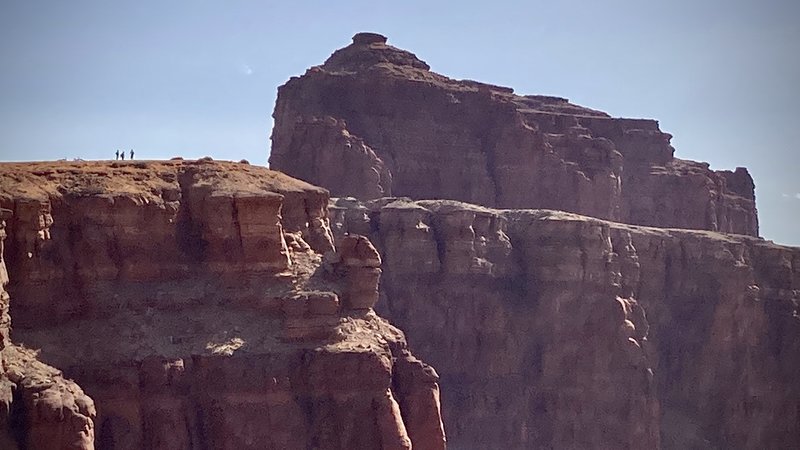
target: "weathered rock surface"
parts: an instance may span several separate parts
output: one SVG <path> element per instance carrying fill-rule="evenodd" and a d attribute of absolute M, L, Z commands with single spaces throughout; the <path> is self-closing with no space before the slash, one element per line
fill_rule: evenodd
<path fill-rule="evenodd" d="M 365 237 L 347 236 L 335 249 L 327 215 L 328 192 L 260 166 L 202 161 L 100 163 L 36 163 L 0 165 L 0 206 L 12 210 L 6 250 L 15 340 L 40 350 L 39 358 L 63 370 L 93 398 L 98 412 L 81 405 L 93 405 L 73 384 L 54 393 L 32 394 L 26 404 L 63 402 L 58 414 L 43 412 L 42 426 L 25 428 L 44 436 L 71 436 L 81 417 L 95 418 L 98 448 L 185 449 L 356 449 L 444 448 L 445 441 L 439 408 L 438 374 L 408 351 L 403 334 L 374 313 L 381 259 Z M 75 418 L 62 425 L 68 410 Z M 85 441 L 91 444 L 91 419 Z"/>
<path fill-rule="evenodd" d="M 674 159 L 670 135 L 659 130 L 657 121 L 613 118 L 606 113 L 575 105 L 560 97 L 515 94 L 512 89 L 468 80 L 454 80 L 430 71 L 430 67 L 410 52 L 387 45 L 385 37 L 371 33 L 356 34 L 351 45 L 336 51 L 323 65 L 310 68 L 302 77 L 294 77 L 278 89 L 270 167 L 329 189 L 333 195 L 372 199 L 384 196 L 406 196 L 417 199 L 454 199 L 499 208 L 546 208 L 568 211 L 631 224 L 709 230 L 758 236 L 758 226 L 752 178 L 743 167 L 733 171 L 710 171 L 708 164 Z"/>
<path fill-rule="evenodd" d="M 21 449 L 42 450 L 94 450 L 94 426 L 95 410 L 93 402 L 76 384 L 64 378 L 61 372 L 37 360 L 35 352 L 14 345 L 10 340 L 9 296 L 5 288 L 9 280 L 4 256 L 4 242 L 7 236 L 5 220 L 11 217 L 12 210 L 0 209 L 0 448 L 11 450 Z"/>
<path fill-rule="evenodd" d="M 369 235 L 383 259 L 379 311 L 404 330 L 416 352 L 436 367 L 441 377 L 443 414 L 451 447 L 460 449 L 603 448 L 653 449 L 720 448 L 800 448 L 800 382 L 795 374 L 800 366 L 800 249 L 779 246 L 756 238 L 711 232 L 638 227 L 548 210 L 496 210 L 450 201 L 414 201 L 390 198 L 361 203 L 352 199 L 337 199 L 331 205 L 331 227 L 336 237 L 350 231 Z"/>

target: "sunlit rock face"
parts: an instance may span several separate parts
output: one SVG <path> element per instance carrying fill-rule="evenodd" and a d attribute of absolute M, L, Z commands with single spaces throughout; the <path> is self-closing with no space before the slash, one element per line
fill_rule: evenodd
<path fill-rule="evenodd" d="M 415 352 L 436 367 L 441 377 L 443 417 L 451 447 L 460 449 L 601 448 L 794 448 L 800 446 L 800 383 L 794 374 L 800 365 L 800 323 L 797 310 L 800 299 L 800 249 L 780 246 L 752 237 L 709 232 L 632 226 L 550 210 L 499 210 L 450 201 L 385 198 L 362 203 L 350 198 L 331 202 L 331 228 L 337 237 L 351 231 L 367 232 L 384 260 L 378 311 L 404 330 Z"/>
<path fill-rule="evenodd" d="M 570 103 L 566 98 L 514 94 L 513 89 L 469 80 L 454 80 L 431 71 L 429 66 L 412 53 L 387 44 L 384 36 L 364 32 L 355 36 L 352 44 L 333 53 L 324 64 L 310 68 L 301 77 L 294 77 L 280 87 L 275 108 L 270 167 L 331 190 L 332 195 L 371 199 L 388 196 L 405 196 L 416 199 L 453 199 L 498 208 L 548 208 L 640 225 L 710 230 L 758 236 L 758 227 L 753 182 L 745 168 L 734 171 L 710 171 L 708 164 L 674 158 L 670 135 L 661 131 L 656 120 L 614 118 L 605 113 Z"/>
<path fill-rule="evenodd" d="M 402 333 L 374 313 L 382 260 L 366 237 L 353 235 L 334 240 L 328 223 L 328 191 L 278 173 L 248 164 L 199 161 L 100 163 L 37 163 L 0 165 L 0 206 L 10 211 L 6 256 L 11 303 L 15 341 L 41 350 L 38 358 L 61 369 L 84 389 L 53 374 L 51 383 L 28 395 L 26 373 L 10 367 L 6 379 L 18 385 L 12 397 L 39 415 L 24 416 L 27 423 L 4 415 L 0 424 L 14 423 L 5 440 L 32 449 L 115 448 L 168 449 L 212 448 L 219 449 L 373 449 L 445 448 L 445 441 L 439 406 L 438 374 L 411 354 Z M 7 296 L 3 294 L 3 340 L 8 335 Z"/>

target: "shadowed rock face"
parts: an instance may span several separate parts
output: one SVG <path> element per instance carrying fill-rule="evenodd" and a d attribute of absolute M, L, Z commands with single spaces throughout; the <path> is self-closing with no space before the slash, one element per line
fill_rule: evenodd
<path fill-rule="evenodd" d="M 780 246 L 755 238 L 700 231 L 638 227 L 548 210 L 497 210 L 455 202 L 389 198 L 363 203 L 347 198 L 331 202 L 331 227 L 336 237 L 348 232 L 367 233 L 383 259 L 379 311 L 404 329 L 417 354 L 436 366 L 441 376 L 443 414 L 450 444 L 457 449 L 606 448 L 654 449 L 717 448 L 797 448 L 800 444 L 800 383 L 794 374 L 800 365 L 800 249 Z"/>
<path fill-rule="evenodd" d="M 64 379 L 61 372 L 39 361 L 35 352 L 14 345 L 10 340 L 9 295 L 5 288 L 9 280 L 4 255 L 4 242 L 7 236 L 6 221 L 12 218 L 12 210 L 0 208 L 0 448 L 11 450 L 20 449 L 87 450 L 94 449 L 94 420 L 96 413 L 93 401 L 74 382 Z"/>
<path fill-rule="evenodd" d="M 381 259 L 365 236 L 346 236 L 334 244 L 327 214 L 328 192 L 262 167 L 200 160 L 196 162 L 58 163 L 0 164 L 0 205 L 14 213 L 9 222 L 6 251 L 15 340 L 40 350 L 39 359 L 60 368 L 94 399 L 94 403 L 75 385 L 37 361 L 25 363 L 37 370 L 17 369 L 14 360 L 33 360 L 29 353 L 3 349 L 4 369 L 0 374 L 5 413 L 0 410 L 0 442 L 27 443 L 29 449 L 92 449 L 95 431 L 97 448 L 186 449 L 238 449 L 377 448 L 381 449 L 444 448 L 445 440 L 439 409 L 438 374 L 408 351 L 403 334 L 375 314 Z M 48 385 L 29 380 L 32 373 L 45 373 Z M 8 333 L 8 315 L 2 319 L 3 343 Z M 1 288 L 4 313 L 9 299 Z"/>
<path fill-rule="evenodd" d="M 499 208 L 541 208 L 558 209 L 631 224 L 697 229 L 759 235 L 752 180 L 746 170 L 714 172 L 705 164 L 674 158 L 669 134 L 662 132 L 654 120 L 612 118 L 606 113 L 575 105 L 559 97 L 514 94 L 512 89 L 468 80 L 454 80 L 430 71 L 429 66 L 411 53 L 386 44 L 386 37 L 369 33 L 356 35 L 351 45 L 336 51 L 323 65 L 310 68 L 303 76 L 293 78 L 278 89 L 270 167 L 329 189 L 333 195 L 372 199 L 384 196 L 406 196 L 417 199 L 436 198 L 459 200 Z"/>

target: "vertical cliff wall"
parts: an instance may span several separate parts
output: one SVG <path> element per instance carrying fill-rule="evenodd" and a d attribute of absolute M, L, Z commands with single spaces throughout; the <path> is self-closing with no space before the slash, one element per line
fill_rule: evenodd
<path fill-rule="evenodd" d="M 15 345 L 10 339 L 11 323 L 9 311 L 10 297 L 6 289 L 9 280 L 5 258 L 6 220 L 12 219 L 12 210 L 0 208 L 0 448 L 11 450 L 23 449 L 84 450 L 94 450 L 94 421 L 96 412 L 93 401 L 73 382 L 64 378 L 61 372 L 39 361 L 35 352 Z"/>
<path fill-rule="evenodd" d="M 532 95 L 515 95 L 513 89 L 465 80 L 454 80 L 431 71 L 429 66 L 411 53 L 388 45 L 384 36 L 363 33 L 355 36 L 351 45 L 336 51 L 323 65 L 310 68 L 302 77 L 295 77 L 279 88 L 272 139 L 270 167 L 329 189 L 334 196 L 351 196 L 368 199 L 394 195 L 422 199 L 453 199 L 498 208 L 551 208 L 634 224 L 711 230 L 758 236 L 758 225 L 752 179 L 743 167 L 733 172 L 710 170 L 708 164 L 674 159 L 669 134 L 660 131 L 656 120 L 615 119 L 603 112 L 575 105 L 562 98 Z"/>
<path fill-rule="evenodd" d="M 332 205 L 332 227 L 337 237 L 347 232 L 369 233 L 384 258 L 380 311 L 405 330 L 416 351 L 440 370 L 445 424 L 454 449 L 507 448 L 793 448 L 800 445 L 800 384 L 793 374 L 800 365 L 800 323 L 797 312 L 800 289 L 800 249 L 778 246 L 759 239 L 708 232 L 636 227 L 550 210 L 498 210 L 448 201 L 414 201 L 390 198 L 364 203 L 342 198 Z"/>
<path fill-rule="evenodd" d="M 91 395 L 96 405 L 96 448 L 187 449 L 244 449 L 369 448 L 384 449 L 445 448 L 439 405 L 438 374 L 411 354 L 402 333 L 375 314 L 381 258 L 366 237 L 348 236 L 334 245 L 328 224 L 326 191 L 261 167 L 202 161 L 99 163 L 37 163 L 0 165 L 0 205 L 14 212 L 8 231 L 7 259 L 15 339 L 40 351 L 39 358 L 62 369 Z M 46 420 L 62 423 L 63 414 Z"/>

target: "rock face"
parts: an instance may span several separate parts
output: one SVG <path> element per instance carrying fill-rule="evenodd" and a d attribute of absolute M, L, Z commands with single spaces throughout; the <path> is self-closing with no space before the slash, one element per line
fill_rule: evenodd
<path fill-rule="evenodd" d="M 454 80 L 430 71 L 430 67 L 412 53 L 387 45 L 385 37 L 371 33 L 356 34 L 351 45 L 335 52 L 323 65 L 311 68 L 301 77 L 294 77 L 278 89 L 270 167 L 329 189 L 333 195 L 372 199 L 384 196 L 406 196 L 417 199 L 451 199 L 500 208 L 549 208 L 632 224 L 709 230 L 758 236 L 758 228 L 753 183 L 745 168 L 734 171 L 710 171 L 708 164 L 674 158 L 670 135 L 659 130 L 657 121 L 613 118 L 606 113 L 575 105 L 562 98 L 533 95 L 515 95 L 512 89 L 466 80 Z"/>
<path fill-rule="evenodd" d="M 404 329 L 416 351 L 441 373 L 443 414 L 450 444 L 457 449 L 604 448 L 800 448 L 800 383 L 793 374 L 800 366 L 800 249 L 782 247 L 756 238 L 758 230 L 753 181 L 745 169 L 712 172 L 707 164 L 675 159 L 670 135 L 661 131 L 655 120 L 621 119 L 553 97 L 515 94 L 512 89 L 438 75 L 412 53 L 389 46 L 382 35 L 356 34 L 352 44 L 278 89 L 270 166 L 345 196 L 331 204 L 332 231 L 338 240 L 352 234 L 367 235 L 380 252 L 383 273 L 378 310 Z"/>
<path fill-rule="evenodd" d="M 93 402 L 76 384 L 64 378 L 61 372 L 38 361 L 34 352 L 14 345 L 10 340 L 9 295 L 5 288 L 9 280 L 4 256 L 4 242 L 7 236 L 5 221 L 11 218 L 12 210 L 0 208 L 0 448 L 11 450 L 21 449 L 94 450 L 94 419 L 96 414 Z"/>
<path fill-rule="evenodd" d="M 334 245 L 327 214 L 328 191 L 254 165 L 197 161 L 0 164 L 0 206 L 12 211 L 6 250 L 15 339 L 40 350 L 39 358 L 58 367 L 83 387 L 97 406 L 73 384 L 48 374 L 50 387 L 36 385 L 33 394 L 20 393 L 28 425 L 12 425 L 12 430 L 29 430 L 28 448 L 91 448 L 95 423 L 97 448 L 186 449 L 243 449 L 372 448 L 381 449 L 444 448 L 445 440 L 439 408 L 438 374 L 410 353 L 402 333 L 375 314 L 381 259 L 365 237 L 347 236 Z M 25 389 L 26 383 L 12 366 L 7 378 Z"/>
<path fill-rule="evenodd" d="M 638 227 L 548 210 L 497 210 L 450 201 L 418 201 L 390 198 L 363 203 L 350 199 L 337 199 L 331 206 L 331 227 L 337 237 L 347 232 L 367 233 L 384 260 L 379 311 L 403 329 L 419 355 L 436 366 L 441 376 L 444 421 L 452 449 L 601 448 L 653 449 L 718 448 L 800 448 L 800 382 L 795 375 L 800 363 L 800 249 L 783 247 L 755 238 L 711 232 Z"/>

